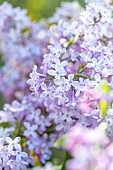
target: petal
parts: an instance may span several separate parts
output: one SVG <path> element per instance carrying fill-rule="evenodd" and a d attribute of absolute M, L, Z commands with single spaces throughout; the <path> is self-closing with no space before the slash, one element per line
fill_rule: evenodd
<path fill-rule="evenodd" d="M 12 143 L 13 141 L 10 137 L 6 137 L 5 140 L 8 144 Z"/>
<path fill-rule="evenodd" d="M 41 83 L 41 89 L 43 90 L 47 90 L 47 87 L 45 83 L 43 83 L 45 82 Z"/>
<path fill-rule="evenodd" d="M 30 129 L 30 124 L 28 122 L 24 122 L 24 126 L 28 129 Z"/>
<path fill-rule="evenodd" d="M 69 23 L 65 22 L 64 21 L 63 27 L 68 29 L 69 27 Z"/>
<path fill-rule="evenodd" d="M 38 126 L 36 124 L 32 126 L 32 130 L 37 130 Z"/>
<path fill-rule="evenodd" d="M 27 153 L 23 152 L 21 152 L 21 156 L 24 157 L 28 157 Z"/>
<path fill-rule="evenodd" d="M 40 96 L 40 98 L 44 98 L 48 96 L 46 95 L 50 94 L 46 91 L 44 92 L 42 92 Z"/>
<path fill-rule="evenodd" d="M 29 137 L 30 136 L 30 132 L 27 130 L 24 131 L 24 136 Z"/>
<path fill-rule="evenodd" d="M 56 127 L 57 132 L 58 131 L 62 129 L 63 127 L 63 125 L 62 124 L 58 124 Z"/>
<path fill-rule="evenodd" d="M 56 71 L 54 70 L 48 70 L 47 72 L 48 74 L 53 76 L 56 75 Z"/>
<path fill-rule="evenodd" d="M 20 144 L 16 144 L 15 146 L 14 144 L 15 149 L 19 151 L 21 151 L 21 145 Z"/>
<path fill-rule="evenodd" d="M 66 61 L 62 61 L 61 64 L 61 66 L 65 66 L 69 63 Z"/>
<path fill-rule="evenodd" d="M 9 144 L 8 147 L 8 151 L 13 151 L 13 145 Z"/>
<path fill-rule="evenodd" d="M 14 139 L 14 143 L 16 143 L 20 142 L 21 138 L 20 137 L 17 137 Z"/>
<path fill-rule="evenodd" d="M 2 147 L 4 143 L 4 139 L 2 138 L 0 138 L 0 147 L 2 144 Z"/>
<path fill-rule="evenodd" d="M 21 162 L 21 154 L 17 154 L 16 159 L 17 162 Z"/>

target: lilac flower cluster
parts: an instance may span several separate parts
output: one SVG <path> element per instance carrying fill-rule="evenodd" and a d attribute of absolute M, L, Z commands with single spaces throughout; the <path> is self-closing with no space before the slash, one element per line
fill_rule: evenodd
<path fill-rule="evenodd" d="M 91 3 L 86 7 L 86 11 L 80 13 L 80 17 L 81 21 L 75 21 L 70 20 L 59 22 L 53 28 L 53 37 L 55 44 L 48 45 L 49 53 L 44 55 L 42 65 L 40 68 L 40 72 L 37 72 L 37 66 L 34 66 L 33 71 L 30 75 L 31 79 L 28 80 L 28 84 L 30 84 L 30 88 L 34 95 L 40 100 L 44 102 L 44 105 L 49 113 L 51 112 L 50 106 L 52 105 L 53 108 L 59 107 L 65 109 L 70 109 L 74 110 L 74 115 L 69 114 L 71 118 L 77 119 L 81 122 L 87 126 L 95 126 L 95 121 L 100 120 L 101 115 L 101 111 L 99 107 L 98 103 L 103 96 L 108 103 L 112 102 L 112 89 L 113 91 L 112 82 L 113 69 L 112 62 L 112 50 L 113 22 L 112 13 L 113 7 L 103 2 L 98 2 Z M 111 90 L 110 95 L 108 100 L 107 95 L 103 94 L 102 88 L 103 84 L 108 84 Z M 83 120 L 87 115 L 87 120 L 91 118 L 90 122 L 83 122 Z M 48 105 L 49 102 L 51 105 Z M 67 122 L 67 120 L 64 121 Z M 71 123 L 72 126 L 72 120 Z"/>
<path fill-rule="evenodd" d="M 70 130 L 66 136 L 65 145 L 65 147 L 72 157 L 72 159 L 68 160 L 66 164 L 67 170 L 92 170 L 90 169 L 99 170 L 112 170 L 113 168 L 113 142 L 112 144 L 107 136 L 106 137 L 105 128 L 106 124 L 102 123 L 98 128 L 94 129 L 87 129 L 80 125 L 80 124 L 75 126 L 71 129 Z"/>
<path fill-rule="evenodd" d="M 83 11 L 83 10 L 79 3 L 75 1 L 71 2 L 73 3 L 67 2 L 63 2 L 62 1 L 61 6 L 60 8 L 56 8 L 56 10 L 52 17 L 51 17 L 48 19 L 50 23 L 57 23 L 59 22 L 59 18 L 61 23 L 61 19 L 63 22 L 69 20 L 73 21 L 77 20 L 78 22 L 79 18 L 80 12 Z"/>
<path fill-rule="evenodd" d="M 67 20 L 70 14 L 70 18 L 74 17 L 73 20 L 76 16 L 75 13 L 72 16 L 70 12 L 71 10 L 75 11 L 79 11 L 76 14 L 81 12 L 80 11 L 80 6 L 76 3 L 67 3 L 62 4 L 62 8 L 60 10 L 60 7 L 56 13 L 53 17 L 48 20 L 42 20 L 38 23 L 31 21 L 31 19 L 25 14 L 27 14 L 27 10 L 22 10 L 18 7 L 19 8 L 13 8 L 9 3 L 5 2 L 0 6 L 0 10 L 2 11 L 0 15 L 1 19 L 0 26 L 0 31 L 1 35 L 0 42 L 1 46 L 0 47 L 0 54 L 3 65 L 1 69 L 0 70 L 0 77 L 2 81 L 0 83 L 0 91 L 3 95 L 4 96 L 6 101 L 10 102 L 14 99 L 16 98 L 20 100 L 22 99 L 23 95 L 27 93 L 28 91 L 28 87 L 26 83 L 28 76 L 31 71 L 34 64 L 35 64 L 39 67 L 41 65 L 42 59 L 43 54 L 47 53 L 48 49 L 47 50 L 46 45 L 52 42 L 53 42 L 53 40 L 51 34 L 51 29 L 49 29 L 49 26 L 53 24 L 50 22 L 57 23 L 57 19 L 54 18 L 63 18 L 63 20 Z M 63 15 L 61 11 L 64 11 L 62 10 L 66 10 L 67 14 Z M 7 12 L 6 10 L 7 7 Z"/>
<path fill-rule="evenodd" d="M 20 104 L 17 100 L 13 101 L 11 105 L 7 104 L 4 105 L 4 110 L 0 112 L 0 123 L 4 123 L 5 124 L 9 123 L 10 126 L 13 127 L 13 132 L 9 132 L 13 134 L 11 135 L 18 136 L 18 135 L 22 136 L 22 146 L 23 144 L 26 149 L 25 149 L 29 155 L 37 157 L 39 162 L 45 163 L 45 161 L 49 159 L 51 155 L 50 147 L 54 146 L 53 145 L 53 141 L 49 139 L 52 139 L 52 134 L 53 136 L 55 132 L 56 133 L 54 129 L 54 125 L 50 119 L 49 118 L 48 114 L 44 108 L 45 107 L 42 107 L 40 103 L 39 103 L 30 95 L 31 96 L 26 96 L 22 101 Z M 4 134 L 7 128 L 4 128 L 3 130 Z M 52 130 L 51 128 L 52 126 Z"/>
<path fill-rule="evenodd" d="M 45 21 L 41 21 L 38 23 L 30 21 L 32 20 L 25 14 L 27 14 L 27 10 L 22 10 L 18 7 L 19 8 L 13 8 L 9 3 L 5 2 L 0 6 L 0 11 L 2 11 L 0 15 L 0 47 L 0 52 L 1 58 L 3 65 L 0 69 L 0 91 L 8 102 L 10 101 L 10 102 L 15 98 L 21 99 L 23 95 L 27 93 L 28 89 L 26 82 L 29 74 L 32 69 L 33 65 L 36 64 L 40 66 L 42 60 L 42 56 L 45 50 L 45 52 L 47 52 L 45 48 L 44 48 L 48 41 L 49 36 L 47 31 L 48 27 Z"/>
<path fill-rule="evenodd" d="M 55 129 L 60 132 L 61 135 L 65 134 L 68 129 L 79 121 L 82 124 L 87 127 L 95 127 L 99 125 L 104 119 L 108 124 L 108 135 L 110 132 L 110 137 L 112 137 L 112 109 L 113 95 L 112 77 L 113 73 L 112 58 L 113 53 L 112 49 L 113 27 L 113 20 L 112 13 L 113 9 L 110 5 L 103 2 L 95 2 L 97 1 L 87 4 L 86 11 L 80 13 L 80 20 L 76 21 L 69 20 L 59 21 L 58 24 L 53 27 L 53 43 L 50 45 L 48 45 L 49 53 L 44 55 L 42 65 L 39 72 L 37 70 L 37 66 L 35 65 L 28 81 L 31 90 L 33 95 L 40 101 L 44 104 L 48 113 L 50 118 L 56 125 Z M 108 91 L 104 89 L 104 86 L 108 87 L 111 90 Z M 102 107 L 107 104 L 106 109 Z"/>
<path fill-rule="evenodd" d="M 28 156 L 27 153 L 23 152 L 22 151 L 21 145 L 17 143 L 21 142 L 20 141 L 20 137 L 17 137 L 13 140 L 9 137 L 4 138 L 6 139 L 0 138 L 0 170 L 11 170 L 9 169 L 16 170 L 21 170 L 19 169 L 25 170 L 27 165 L 27 164 L 26 160 Z"/>
<path fill-rule="evenodd" d="M 24 156 L 28 157 L 27 161 L 21 163 L 22 168 L 33 166 L 33 159 L 36 166 L 38 161 L 43 164 L 51 158 L 53 145 L 61 136 L 65 135 L 70 128 L 74 126 L 67 136 L 66 142 L 67 142 L 66 148 L 70 153 L 73 159 L 67 162 L 67 170 L 88 170 L 92 169 L 97 170 L 112 170 L 113 166 L 112 162 L 113 156 L 111 152 L 113 147 L 111 142 L 113 138 L 113 95 L 113 48 L 113 7 L 105 2 L 95 0 L 87 4 L 85 12 L 77 3 L 63 3 L 61 8 L 58 8 L 53 16 L 46 21 L 42 21 L 38 24 L 32 21 L 26 16 L 26 12 L 17 8 L 13 9 L 11 5 L 4 3 L 1 7 L 1 20 L 0 27 L 1 37 L 0 39 L 2 56 L 4 63 L 0 71 L 1 80 L 0 85 L 0 90 L 8 101 L 17 98 L 21 101 L 14 100 L 11 104 L 5 104 L 3 109 L 0 113 L 0 124 L 4 125 L 0 130 L 4 132 L 4 136 L 0 136 L 7 142 L 14 143 L 8 136 L 21 137 L 21 146 L 28 156 L 19 149 L 19 161 L 16 155 L 18 148 L 12 147 L 14 155 L 9 155 L 6 165 L 11 169 L 18 168 L 19 164 Z M 44 168 L 48 170 L 56 169 L 52 164 L 46 164 Z M 103 121 L 107 123 L 106 133 L 100 128 Z M 31 95 L 25 81 L 30 85 Z M 31 78 L 27 81 L 29 72 Z M 103 160 L 107 160 L 102 164 Z M 75 124 L 82 124 L 79 126 Z M 5 10 L 6 6 L 8 10 Z M 33 66 L 32 72 L 30 72 Z M 42 167 L 37 169 L 43 169 Z"/>
<path fill-rule="evenodd" d="M 42 21 L 38 24 L 31 22 L 30 18 L 26 17 L 26 12 L 24 9 L 23 11 L 18 8 L 13 8 L 9 3 L 4 3 L 1 7 L 1 12 L 2 10 L 1 17 L 2 18 L 1 25 L 1 46 L 2 60 L 4 61 L 4 65 L 1 69 L 1 86 L 0 84 L 1 91 L 5 97 L 7 101 L 11 101 L 14 97 L 21 99 L 23 95 L 23 91 L 27 88 L 26 83 L 25 84 L 28 74 L 33 66 L 34 62 L 38 67 L 40 64 L 42 53 L 48 50 L 44 48 L 46 43 L 48 42 L 48 35 L 47 26 Z M 53 118 L 46 113 L 45 106 L 44 107 L 41 101 L 37 103 L 31 95 L 25 97 L 21 103 L 13 100 L 12 105 L 7 104 L 4 106 L 4 110 L 0 112 L 0 123 L 10 123 L 11 126 L 13 126 L 13 133 L 14 137 L 19 135 L 24 137 L 22 139 L 22 144 L 26 143 L 27 152 L 33 156 L 36 155 L 38 156 L 38 161 L 45 163 L 45 160 L 49 159 L 51 153 L 49 149 L 52 145 L 53 141 L 58 138 L 59 134 L 58 135 L 55 131 L 54 125 L 58 122 L 54 123 Z M 8 128 L 2 128 L 4 135 Z M 59 119 L 60 124 L 63 122 Z M 11 72 L 7 72 L 8 69 Z M 16 82 L 17 86 L 14 86 Z M 53 130 L 50 130 L 52 126 Z M 11 131 L 9 135 L 12 135 Z M 5 10 L 7 6 L 7 11 Z M 63 119 L 65 120 L 65 115 Z M 56 128 L 59 129 L 59 127 Z"/>

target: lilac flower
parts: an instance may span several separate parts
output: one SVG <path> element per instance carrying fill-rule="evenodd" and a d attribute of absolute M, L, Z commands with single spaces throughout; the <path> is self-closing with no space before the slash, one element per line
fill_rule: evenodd
<path fill-rule="evenodd" d="M 16 153 L 16 161 L 21 162 L 22 162 L 22 159 L 27 157 L 28 156 L 27 153 L 18 151 Z"/>
<path fill-rule="evenodd" d="M 53 76 L 57 79 L 61 78 L 59 77 L 61 76 L 65 76 L 66 74 L 65 68 L 64 67 L 68 64 L 67 61 L 64 61 L 60 62 L 60 60 L 56 60 L 56 62 L 54 68 L 56 70 L 48 70 L 48 74 Z"/>
<path fill-rule="evenodd" d="M 65 28 L 64 33 L 63 31 L 64 36 L 68 36 L 69 34 L 73 35 L 76 34 L 76 31 L 78 23 L 76 21 L 74 22 L 70 23 L 72 24 L 66 23 L 64 23 L 63 26 Z"/>
<path fill-rule="evenodd" d="M 85 91 L 87 88 L 85 85 L 85 83 L 82 77 L 81 79 L 80 77 L 79 82 L 75 81 L 73 81 L 73 85 L 76 90 L 76 92 L 75 96 L 79 97 L 77 96 L 79 96 L 81 91 Z"/>
<path fill-rule="evenodd" d="M 46 98 L 44 97 L 50 96 L 51 98 L 52 94 L 52 91 L 53 93 L 55 89 L 52 85 L 52 88 L 51 86 L 49 87 L 48 88 L 44 82 L 42 83 L 41 84 L 41 88 L 43 91 L 40 96 L 42 98 Z"/>
<path fill-rule="evenodd" d="M 37 73 L 37 67 L 38 66 L 34 65 L 33 72 L 31 73 L 30 74 L 31 79 L 30 79 L 26 82 L 31 85 L 31 89 L 36 87 L 37 90 L 40 86 L 39 87 L 39 82 L 37 80 L 41 77 L 39 76 L 45 77 L 45 75 Z"/>
<path fill-rule="evenodd" d="M 26 128 L 25 132 L 24 130 L 24 135 L 29 138 L 29 137 L 33 137 L 33 138 L 37 137 L 37 135 L 35 131 L 36 129 L 37 131 L 38 126 L 35 124 L 31 126 L 30 123 L 26 122 L 24 124 Z"/>
<path fill-rule="evenodd" d="M 1 46 L 0 51 L 2 55 L 4 63 L 0 70 L 0 77 L 2 81 L 0 83 L 0 90 L 3 95 L 7 101 L 11 101 L 16 98 L 20 99 L 23 97 L 24 93 L 27 88 L 26 82 L 29 74 L 34 64 L 39 65 L 40 65 L 42 61 L 42 57 L 43 53 L 41 49 L 42 46 L 45 47 L 48 41 L 48 36 L 46 24 L 43 20 L 38 24 L 34 22 L 32 22 L 30 18 L 27 15 L 27 10 L 22 9 L 18 8 L 14 8 L 8 3 L 6 2 L 1 5 L 0 6 L 0 10 L 3 12 L 0 14 L 1 20 L 0 25 L 1 39 L 0 37 Z M 43 37 L 39 35 L 43 33 Z M 7 11 L 5 10 L 7 7 Z M 38 37 L 42 37 L 42 39 L 40 38 Z M 8 58 L 8 63 L 7 61 Z M 8 72 L 6 71 L 9 70 Z"/>
<path fill-rule="evenodd" d="M 64 91 L 69 91 L 71 86 L 71 85 L 68 80 L 69 79 L 67 79 L 64 77 L 62 77 L 62 78 L 58 80 L 56 78 L 54 81 L 57 86 L 58 84 L 58 87 L 56 89 L 56 93 L 60 92 L 60 91 L 64 92 L 62 91 L 66 92 Z"/>
<path fill-rule="evenodd" d="M 11 135 L 14 130 L 14 127 L 6 128 L 0 127 L 0 137 L 5 139 L 7 137 Z"/>
<path fill-rule="evenodd" d="M 62 54 L 66 52 L 66 49 L 61 47 L 62 46 L 58 43 L 57 43 L 53 46 L 49 45 L 48 48 L 52 54 L 54 54 L 56 58 L 59 58 L 61 55 Z"/>
<path fill-rule="evenodd" d="M 10 137 L 6 137 L 6 139 L 5 139 L 8 144 L 8 148 L 9 152 L 11 149 L 12 151 L 14 147 L 16 150 L 21 150 L 21 145 L 17 143 L 20 142 L 20 137 L 16 137 L 14 140 L 14 142 Z"/>

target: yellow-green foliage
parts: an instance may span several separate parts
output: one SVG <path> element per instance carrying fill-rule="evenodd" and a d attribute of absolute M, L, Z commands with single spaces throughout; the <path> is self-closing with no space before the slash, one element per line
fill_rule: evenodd
<path fill-rule="evenodd" d="M 33 20 L 38 20 L 42 18 L 46 18 L 52 15 L 53 11 L 54 12 L 56 7 L 60 6 L 61 2 L 68 1 L 73 2 L 73 0 L 6 0 L 8 2 L 12 4 L 14 5 L 12 6 L 20 6 L 22 8 L 28 9 L 28 15 L 30 15 Z M 78 0 L 81 5 L 84 6 L 84 4 L 83 0 Z M 0 0 L 0 4 L 4 2 L 5 0 Z"/>

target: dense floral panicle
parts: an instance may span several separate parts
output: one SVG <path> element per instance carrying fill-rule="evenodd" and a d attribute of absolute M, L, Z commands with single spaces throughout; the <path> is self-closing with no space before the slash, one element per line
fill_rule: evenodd
<path fill-rule="evenodd" d="M 6 104 L 4 105 L 4 109 L 5 110 L 1 111 L 0 120 L 1 123 L 9 123 L 9 125 L 13 126 L 13 130 L 12 134 L 16 134 L 17 135 L 21 134 L 24 138 L 28 152 L 29 155 L 31 151 L 35 152 L 33 153 L 38 156 L 38 160 L 43 163 L 50 158 L 51 153 L 50 149 L 53 145 L 56 140 L 69 130 L 71 126 L 75 124 L 78 119 L 79 119 L 80 115 L 79 113 L 76 113 L 74 108 L 62 107 L 62 108 L 57 106 L 57 108 L 54 108 L 54 102 L 53 104 L 50 98 L 51 105 L 50 108 L 44 106 L 44 105 L 48 105 L 49 99 L 46 100 L 45 103 L 40 100 L 39 99 L 38 103 L 36 98 L 33 99 L 33 96 L 26 96 L 21 103 L 17 102 L 16 100 L 11 103 L 13 104 Z M 88 124 L 89 120 L 85 120 L 85 118 L 83 119 L 84 123 Z M 48 110 L 45 109 L 47 108 Z"/>
<path fill-rule="evenodd" d="M 53 16 L 49 18 L 49 22 L 52 23 L 56 23 L 60 20 L 58 19 L 62 19 L 64 21 L 71 20 L 71 21 L 75 20 L 79 20 L 79 16 L 81 11 L 83 10 L 79 3 L 77 2 L 71 2 L 73 3 L 67 2 L 62 2 L 61 7 L 56 9 L 56 11 L 53 15 Z"/>
<path fill-rule="evenodd" d="M 87 4 L 93 2 L 103 2 L 100 0 L 85 0 L 86 5 Z M 104 3 L 105 1 L 108 5 L 108 3 L 111 4 L 112 2 L 112 0 L 103 0 Z"/>
<path fill-rule="evenodd" d="M 31 86 L 31 88 L 34 94 L 43 101 L 45 105 L 45 99 L 47 102 L 47 98 L 51 99 L 55 98 L 56 102 L 56 107 L 60 106 L 67 107 L 72 106 L 72 108 L 76 108 L 77 112 L 81 112 L 81 107 L 86 116 L 90 113 L 97 119 L 100 114 L 99 106 L 97 104 L 102 95 L 102 92 L 100 92 L 99 96 L 96 95 L 91 98 L 91 97 L 87 95 L 86 91 L 94 91 L 94 93 L 98 93 L 102 83 L 102 79 L 107 79 L 112 91 L 112 85 L 111 81 L 112 75 L 112 50 L 109 46 L 112 42 L 111 38 L 113 33 L 111 31 L 111 37 L 109 37 L 104 40 L 105 36 L 107 36 L 109 30 L 112 26 L 112 7 L 102 2 L 101 5 L 97 2 L 90 3 L 86 8 L 86 11 L 82 12 L 80 17 L 83 23 L 72 22 L 68 21 L 63 23 L 63 24 L 59 25 L 55 26 L 55 30 L 57 33 L 56 40 L 59 36 L 59 43 L 57 39 L 56 45 L 49 45 L 48 48 L 50 52 L 46 55 L 44 55 L 42 64 L 40 72 L 35 72 L 34 78 L 41 73 L 45 76 L 42 77 L 41 75 L 37 77 L 37 79 L 32 78 L 28 82 Z M 100 29 L 102 24 L 107 26 L 103 26 L 106 28 L 104 34 Z M 107 12 L 107 16 L 105 16 L 105 12 Z M 59 26 L 63 25 L 63 29 Z M 92 14 L 92 10 L 93 11 L 94 17 Z M 86 14 L 84 17 L 84 12 Z M 34 74 L 34 71 L 31 73 Z M 106 19 L 109 18 L 109 20 Z"/>
<path fill-rule="evenodd" d="M 66 136 L 65 147 L 69 152 L 71 154 L 72 158 L 71 160 L 67 161 L 66 165 L 68 170 L 87 170 L 91 169 L 92 166 L 94 170 L 111 170 L 113 166 L 113 162 L 112 164 L 113 158 L 113 152 L 112 154 L 113 145 L 110 141 L 106 135 L 105 131 L 106 130 L 102 128 L 107 125 L 103 123 L 98 128 L 94 129 L 87 129 L 81 126 L 82 125 L 77 125 L 71 129 L 70 130 L 68 134 Z"/>
<path fill-rule="evenodd" d="M 22 148 L 30 155 L 34 158 L 34 162 L 40 162 L 44 165 L 50 158 L 52 153 L 50 148 L 54 147 L 54 143 L 73 126 L 75 126 L 67 136 L 69 137 L 67 149 L 74 158 L 67 163 L 67 170 L 87 170 L 93 167 L 97 170 L 112 170 L 113 165 L 112 163 L 113 157 L 110 151 L 112 148 L 112 144 L 109 139 L 113 139 L 113 115 L 112 117 L 113 107 L 112 105 L 113 101 L 113 57 L 112 59 L 113 52 L 112 48 L 113 44 L 113 20 L 112 16 L 113 8 L 108 4 L 99 1 L 95 1 L 88 4 L 85 11 L 76 6 L 76 3 L 64 3 L 61 8 L 57 10 L 53 17 L 54 18 L 49 18 L 49 21 L 42 21 L 37 24 L 33 22 L 18 8 L 13 9 L 8 3 L 3 4 L 1 8 L 8 6 L 8 11 L 3 10 L 3 16 L 5 15 L 7 19 L 2 21 L 1 28 L 1 52 L 3 56 L 4 65 L 1 69 L 1 83 L 0 87 L 2 92 L 7 99 L 11 100 L 14 96 L 19 98 L 21 101 L 14 100 L 11 104 L 5 104 L 3 109 L 0 113 L 0 123 L 4 125 L 4 129 L 1 129 L 6 136 L 2 136 L 8 143 L 9 152 L 15 148 L 21 151 L 21 147 L 18 143 L 19 138 L 17 138 L 13 141 L 9 137 L 13 135 L 22 137 Z M 25 169 L 26 165 L 22 160 L 25 155 L 24 153 L 16 152 L 15 158 L 20 163 L 17 165 Z M 106 130 L 107 134 L 110 138 L 106 137 L 105 132 L 98 127 L 102 121 L 106 121 L 108 125 Z M 33 69 L 27 82 L 30 86 L 31 94 L 27 91 L 26 79 L 33 66 Z M 29 156 L 27 160 L 28 166 L 34 164 Z M 10 159 L 8 166 L 16 166 L 15 162 Z M 53 166 L 47 164 L 44 168 L 49 170 Z M 8 134 L 6 133 L 7 129 L 6 125 L 14 128 L 9 130 Z M 20 27 L 20 21 L 25 23 Z M 25 91 L 29 93 L 23 97 Z M 78 123 L 82 126 L 74 125 Z M 11 59 L 7 62 L 8 57 Z M 12 72 L 14 72 L 13 76 L 11 77 Z M 5 31 L 3 28 L 5 23 Z M 86 128 L 94 128 L 90 130 Z M 105 160 L 104 164 L 100 164 Z"/>
<path fill-rule="evenodd" d="M 31 70 L 34 64 L 40 65 L 42 60 L 42 55 L 46 52 L 47 52 L 45 47 L 48 41 L 48 37 L 49 37 L 47 29 L 48 27 L 45 21 L 44 20 L 39 22 L 39 23 L 32 22 L 30 18 L 25 14 L 27 14 L 27 10 L 22 10 L 19 8 L 13 8 L 9 3 L 5 2 L 0 6 L 0 10 L 2 11 L 0 15 L 0 35 L 1 33 L 0 42 L 1 43 L 0 50 L 1 56 L 4 64 L 0 70 L 0 80 L 1 78 L 0 86 L 0 90 L 4 96 L 7 101 L 10 101 L 16 97 L 16 98 L 21 99 L 23 95 L 25 90 L 28 89 L 26 82 L 27 81 L 27 77 Z M 7 12 L 6 10 L 7 7 Z"/>
<path fill-rule="evenodd" d="M 98 126 L 103 119 L 102 111 L 98 103 L 100 102 L 102 98 L 107 102 L 112 102 L 112 75 L 113 75 L 112 68 L 112 27 L 113 29 L 112 20 L 112 7 L 103 3 L 100 4 L 97 2 L 89 4 L 86 8 L 86 11 L 81 13 L 81 19 L 83 23 L 71 22 L 70 21 L 58 22 L 58 25 L 53 28 L 56 34 L 53 38 L 57 40 L 55 46 L 53 43 L 48 46 L 49 54 L 44 55 L 42 64 L 41 69 L 38 73 L 36 70 L 36 66 L 35 65 L 28 82 L 33 93 L 39 100 L 43 101 L 46 108 L 49 114 L 49 119 L 53 121 L 56 125 L 55 129 L 62 135 L 64 133 L 73 125 L 78 122 L 88 127 L 94 127 Z M 87 156 L 86 160 L 85 155 L 80 157 L 82 162 L 82 158 L 86 162 L 80 165 L 78 159 L 78 165 L 75 167 L 76 157 L 70 162 L 68 164 L 68 169 L 72 168 L 87 169 L 91 166 L 93 166 L 93 162 L 100 160 L 100 155 L 103 154 L 102 159 L 108 159 L 110 164 L 109 169 L 113 166 L 110 161 L 110 156 L 106 157 L 104 151 L 104 146 L 102 151 L 97 152 L 98 157 L 93 160 L 94 155 L 89 155 L 93 157 L 92 158 Z M 107 112 L 107 116 L 105 120 L 108 124 L 107 132 L 112 139 L 112 118 L 111 114 L 112 110 L 111 106 L 109 106 Z M 107 82 L 111 90 L 111 93 L 109 94 L 103 91 L 102 87 L 103 82 Z M 108 165 L 107 163 L 102 166 L 102 164 L 95 166 L 96 170 L 100 168 L 101 169 L 105 169 Z M 83 147 L 83 152 L 80 147 L 81 154 L 82 153 L 88 152 L 87 148 Z M 88 164 L 90 158 L 91 158 L 91 165 Z M 99 144 L 100 141 L 96 141 L 98 146 Z M 102 26 L 104 27 L 104 30 L 101 30 Z M 107 153 L 109 149 L 107 147 L 106 151 Z M 107 16 L 104 14 L 107 13 Z M 69 165 L 72 164 L 72 167 Z M 92 132 L 93 135 L 93 129 Z"/>
<path fill-rule="evenodd" d="M 33 99 L 33 96 L 26 96 L 20 104 L 17 100 L 13 101 L 11 105 L 9 104 L 5 104 L 4 107 L 4 111 L 1 111 L 0 122 L 3 123 L 9 123 L 9 126 L 13 126 L 13 130 L 12 135 L 22 135 L 23 137 L 23 145 L 25 145 L 25 147 L 29 155 L 31 152 L 31 150 L 34 154 L 34 155 L 38 156 L 38 160 L 43 163 L 50 158 L 51 153 L 50 148 L 51 147 L 53 146 L 53 142 L 50 139 L 51 134 L 54 133 L 55 129 L 54 129 L 48 133 L 48 128 L 50 129 L 53 124 L 53 126 L 55 125 L 51 122 L 53 121 L 49 119 L 48 114 L 40 102 L 37 103 L 36 99 Z M 8 117 L 10 113 L 10 120 Z M 8 129 L 4 129 L 5 132 Z"/>
<path fill-rule="evenodd" d="M 4 66 L 0 69 L 0 77 L 2 81 L 0 83 L 0 90 L 8 102 L 13 100 L 15 97 L 19 99 L 21 99 L 24 94 L 27 93 L 27 88 L 28 88 L 26 83 L 28 74 L 29 74 L 34 64 L 38 66 L 42 65 L 41 64 L 43 54 L 47 53 L 47 50 L 46 45 L 50 43 L 54 43 L 55 39 L 53 38 L 54 36 L 53 32 L 51 36 L 51 26 L 48 30 L 49 23 L 51 25 L 51 21 L 41 20 L 38 24 L 34 22 L 32 22 L 30 18 L 25 14 L 27 14 L 27 10 L 22 10 L 19 8 L 13 8 L 9 3 L 5 2 L 0 6 L 1 10 L 2 11 L 0 17 L 1 15 L 0 30 L 1 36 L 0 40 L 1 44 L 0 50 L 3 62 L 4 62 Z M 59 9 L 57 13 L 49 20 L 54 20 L 55 16 L 59 13 L 57 19 L 53 22 L 57 23 L 59 19 L 58 18 L 61 18 L 62 14 L 64 15 L 64 20 L 67 20 L 69 18 L 73 20 L 78 18 L 77 13 L 79 14 L 81 10 L 79 5 L 76 3 L 63 3 L 61 9 L 62 10 Z M 67 13 L 68 14 L 60 12 L 60 11 L 63 11 L 64 9 Z M 73 9 L 74 13 L 70 13 Z M 7 12 L 6 10 L 7 7 Z M 7 61 L 8 58 L 8 63 Z M 8 72 L 6 71 L 9 70 Z M 16 86 L 14 85 L 17 84 Z"/>
<path fill-rule="evenodd" d="M 13 140 L 9 137 L 4 138 L 6 139 L 0 138 L 0 168 L 3 169 L 18 170 L 22 169 L 23 170 L 27 169 L 27 157 L 28 157 L 27 153 L 23 152 L 21 148 L 21 145 L 17 143 L 21 142 L 20 141 L 20 137 L 17 137 Z"/>

